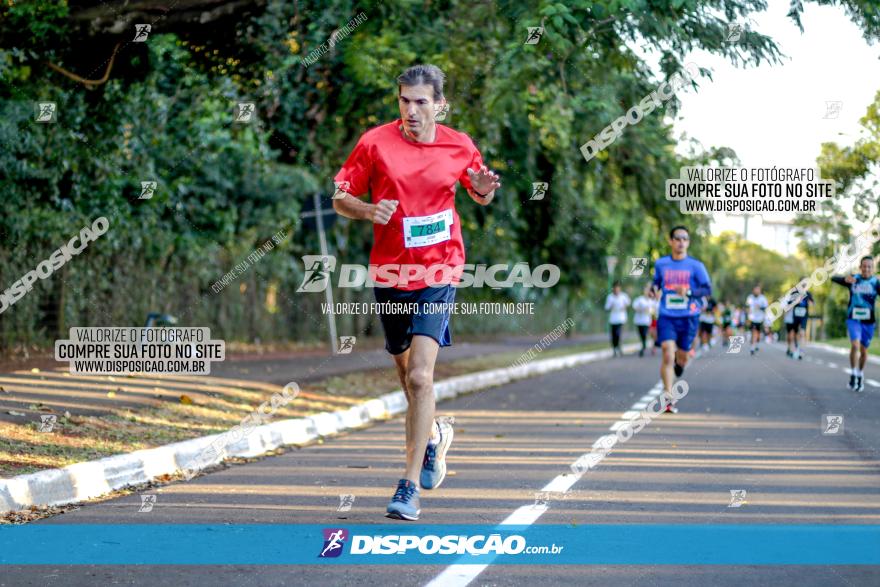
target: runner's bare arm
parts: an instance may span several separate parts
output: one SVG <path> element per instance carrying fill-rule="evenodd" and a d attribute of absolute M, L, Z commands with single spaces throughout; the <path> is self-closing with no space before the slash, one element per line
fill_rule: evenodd
<path fill-rule="evenodd" d="M 347 193 L 343 198 L 335 199 L 333 201 L 334 210 L 339 214 L 348 218 L 360 220 L 368 220 L 377 224 L 387 224 L 399 204 L 397 200 L 382 200 L 377 204 L 372 204 L 361 200 Z"/>
<path fill-rule="evenodd" d="M 470 179 L 472 188 L 468 189 L 468 193 L 475 202 L 481 205 L 488 205 L 494 197 L 495 190 L 501 187 L 498 175 L 488 169 L 485 165 L 482 165 L 478 171 L 467 169 L 467 172 Z"/>

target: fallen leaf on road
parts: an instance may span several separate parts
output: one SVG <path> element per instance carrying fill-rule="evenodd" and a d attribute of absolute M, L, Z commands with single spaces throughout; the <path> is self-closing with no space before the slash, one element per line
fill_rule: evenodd
<path fill-rule="evenodd" d="M 181 404 L 188 405 L 192 405 L 193 401 L 191 397 L 185 394 L 184 394 L 180 396 L 179 400 Z"/>
<path fill-rule="evenodd" d="M 31 371 L 33 373 L 39 373 L 40 371 L 40 369 L 38 368 L 32 368 Z"/>
<path fill-rule="evenodd" d="M 107 397 L 110 398 L 115 398 L 116 396 L 116 395 L 115 391 L 110 391 L 107 393 Z"/>
<path fill-rule="evenodd" d="M 10 410 L 6 413 L 14 416 L 18 416 L 23 417 L 27 415 L 24 413 L 19 412 L 12 410 Z"/>

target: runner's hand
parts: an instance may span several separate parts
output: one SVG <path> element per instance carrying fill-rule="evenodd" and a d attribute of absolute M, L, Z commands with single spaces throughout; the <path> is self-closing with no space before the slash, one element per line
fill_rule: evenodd
<path fill-rule="evenodd" d="M 473 191 L 479 195 L 486 195 L 495 190 L 501 187 L 498 175 L 490 171 L 484 164 L 480 168 L 477 172 L 469 168 L 467 170 Z"/>
<path fill-rule="evenodd" d="M 397 200 L 380 200 L 373 208 L 369 219 L 374 223 L 383 225 L 387 224 L 397 208 L 399 201 Z"/>
<path fill-rule="evenodd" d="M 848 276 L 844 277 L 844 281 L 849 284 L 853 284 L 856 283 L 856 278 L 851 275 L 846 275 Z"/>
<path fill-rule="evenodd" d="M 686 296 L 689 288 L 685 285 L 678 285 L 680 286 L 676 286 L 675 290 L 679 295 Z"/>

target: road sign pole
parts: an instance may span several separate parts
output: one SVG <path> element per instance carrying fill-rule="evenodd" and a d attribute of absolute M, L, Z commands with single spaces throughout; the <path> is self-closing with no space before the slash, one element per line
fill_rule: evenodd
<path fill-rule="evenodd" d="M 330 310 L 327 315 L 329 331 L 331 353 L 336 354 L 337 346 L 337 333 L 332 286 L 332 273 L 328 277 L 328 283 L 325 289 L 325 298 Z M 316 221 L 319 237 L 321 256 L 328 257 L 328 250 L 321 206 L 320 195 L 314 192 L 313 197 Z"/>

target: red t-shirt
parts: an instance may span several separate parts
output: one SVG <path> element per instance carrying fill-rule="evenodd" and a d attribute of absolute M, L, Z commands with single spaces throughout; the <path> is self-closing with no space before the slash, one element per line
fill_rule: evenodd
<path fill-rule="evenodd" d="M 438 264 L 460 269 L 456 272 L 436 271 L 431 278 L 416 276 L 416 269 L 400 270 L 401 275 L 408 273 L 407 279 L 389 278 L 380 271 L 370 270 L 374 281 L 404 290 L 414 290 L 440 283 L 457 283 L 465 257 L 460 221 L 454 206 L 456 182 L 460 182 L 466 189 L 472 188 L 466 169 L 478 170 L 483 162 L 479 151 L 467 135 L 437 123 L 434 143 L 414 143 L 402 137 L 399 120 L 373 128 L 363 134 L 334 180 L 341 189 L 356 197 L 370 191 L 373 204 L 385 199 L 400 201 L 387 225 L 374 224 L 374 243 L 370 257 L 370 265 L 420 265 L 427 269 Z"/>

